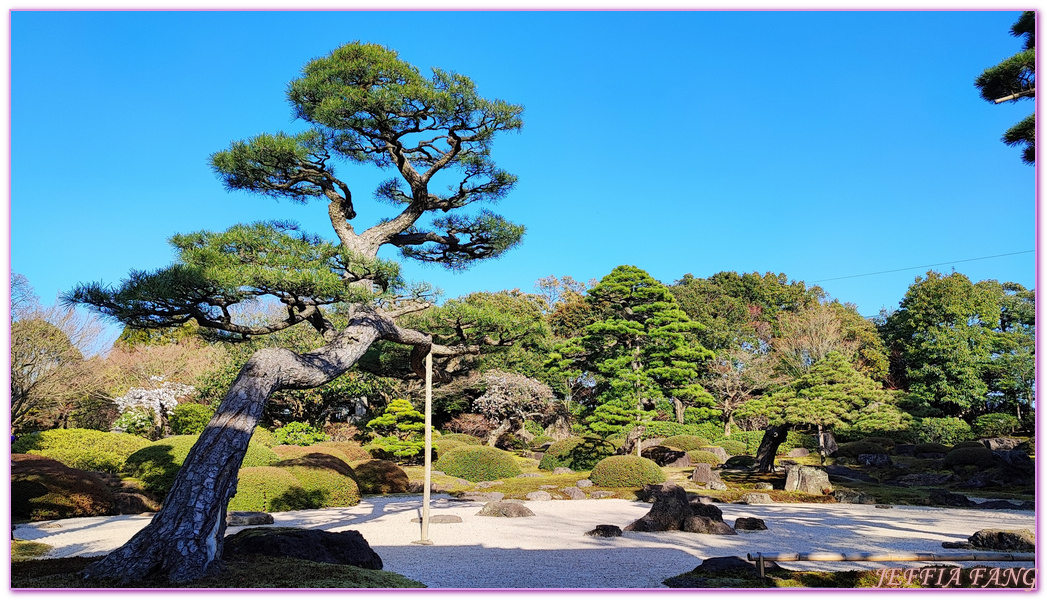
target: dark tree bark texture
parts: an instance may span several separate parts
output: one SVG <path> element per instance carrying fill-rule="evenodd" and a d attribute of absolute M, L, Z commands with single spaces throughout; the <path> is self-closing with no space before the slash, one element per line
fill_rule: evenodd
<path fill-rule="evenodd" d="M 764 473 L 769 473 L 774 471 L 774 461 L 778 448 L 785 440 L 788 432 L 788 428 L 781 426 L 777 426 L 771 425 L 766 428 L 762 439 L 757 451 L 756 460 L 757 472 Z"/>

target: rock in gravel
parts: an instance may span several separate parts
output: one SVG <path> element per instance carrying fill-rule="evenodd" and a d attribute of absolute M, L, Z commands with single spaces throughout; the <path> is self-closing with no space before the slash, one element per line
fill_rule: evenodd
<path fill-rule="evenodd" d="M 504 517 L 512 518 L 521 517 L 528 517 L 535 516 L 531 510 L 522 504 L 514 502 L 488 502 L 475 516 Z"/>
<path fill-rule="evenodd" d="M 773 484 L 764 482 L 755 484 L 755 489 L 764 490 L 774 490 Z"/>
<path fill-rule="evenodd" d="M 877 504 L 876 503 L 875 508 L 880 509 L 891 509 L 895 508 L 891 505 L 881 504 Z"/>
<path fill-rule="evenodd" d="M 680 530 L 684 520 L 694 514 L 690 507 L 685 490 L 670 481 L 664 484 L 648 485 L 643 488 L 653 499 L 653 505 L 648 513 L 625 528 L 626 531 L 637 531 L 646 532 Z"/>
<path fill-rule="evenodd" d="M 589 494 L 589 497 L 593 499 L 599 499 L 606 498 L 615 497 L 615 493 L 611 491 L 605 490 L 597 490 Z"/>
<path fill-rule="evenodd" d="M 571 487 L 562 488 L 561 491 L 565 493 L 571 500 L 584 500 L 586 497 L 585 493 L 579 488 L 573 486 Z"/>
<path fill-rule="evenodd" d="M 332 532 L 315 529 L 306 529 L 276 527 L 248 528 L 224 539 L 223 557 L 255 555 L 296 558 L 321 563 L 350 565 L 370 569 L 380 570 L 383 566 L 381 558 L 374 552 L 361 534 L 354 530 Z"/>
<path fill-rule="evenodd" d="M 567 467 L 555 467 L 553 470 L 553 474 L 556 475 L 573 473 L 574 471 Z"/>
<path fill-rule="evenodd" d="M 461 486 L 469 486 L 473 483 L 465 479 L 460 478 L 456 479 L 455 484 Z"/>
<path fill-rule="evenodd" d="M 680 530 L 687 532 L 716 535 L 737 535 L 736 531 L 728 525 L 722 521 L 718 521 L 705 516 L 694 515 L 684 519 Z"/>
<path fill-rule="evenodd" d="M 970 500 L 964 495 L 953 493 L 943 489 L 931 489 L 928 495 L 928 501 L 933 505 L 956 507 L 971 507 L 976 506 L 976 503 Z"/>
<path fill-rule="evenodd" d="M 622 529 L 615 525 L 597 525 L 594 529 L 585 533 L 585 535 L 595 537 L 618 537 L 622 535 Z"/>
<path fill-rule="evenodd" d="M 482 481 L 475 484 L 476 487 L 479 488 L 484 489 L 498 485 L 502 485 L 505 483 L 501 481 Z"/>
<path fill-rule="evenodd" d="M 1022 443 L 1019 439 L 1002 437 L 1000 438 L 988 438 L 977 440 L 980 442 L 991 450 L 1012 450 Z"/>
<path fill-rule="evenodd" d="M 785 491 L 797 491 L 813 495 L 822 495 L 831 493 L 833 489 L 829 481 L 827 472 L 821 468 L 806 466 L 788 466 L 786 470 L 786 476 Z"/>
<path fill-rule="evenodd" d="M 506 496 L 500 492 L 465 492 L 459 497 L 468 500 L 490 502 L 496 502 L 501 500 Z"/>
<path fill-rule="evenodd" d="M 526 494 L 527 500 L 534 501 L 548 501 L 552 500 L 552 495 L 545 491 L 534 491 Z"/>
<path fill-rule="evenodd" d="M 924 487 L 938 485 L 943 485 L 955 479 L 955 475 L 948 473 L 912 473 L 899 477 L 893 481 L 899 484 L 910 487 Z"/>
<path fill-rule="evenodd" d="M 735 521 L 734 529 L 739 530 L 751 531 L 764 530 L 768 529 L 765 523 L 762 519 L 753 517 L 740 517 Z"/>
<path fill-rule="evenodd" d="M 463 519 L 459 516 L 455 515 L 432 515 L 429 519 L 429 523 L 436 524 L 441 524 L 462 523 Z M 416 517 L 410 520 L 413 523 L 420 523 L 422 518 Z"/>
<path fill-rule="evenodd" d="M 593 482 L 591 480 L 587 479 L 583 479 L 576 482 L 576 486 L 580 488 L 593 486 Z"/>
<path fill-rule="evenodd" d="M 787 456 L 793 458 L 807 457 L 810 453 L 808 449 L 804 448 L 793 448 L 788 452 Z"/>
<path fill-rule="evenodd" d="M 760 493 L 750 492 L 752 493 L 747 493 L 742 496 L 739 502 L 743 504 L 773 504 L 774 502 L 770 495 L 765 493 Z"/>
<path fill-rule="evenodd" d="M 518 478 L 531 478 L 540 477 L 543 475 L 539 473 L 524 473 L 516 476 Z"/>
<path fill-rule="evenodd" d="M 244 526 L 265 525 L 274 523 L 274 519 L 271 514 L 263 512 L 243 511 L 232 511 L 227 513 L 226 521 L 228 526 Z"/>
<path fill-rule="evenodd" d="M 864 492 L 844 489 L 837 489 L 831 494 L 839 503 L 862 504 L 876 504 L 876 499 Z"/>
<path fill-rule="evenodd" d="M 968 538 L 972 546 L 977 549 L 1004 551 L 1031 552 L 1035 551 L 1035 537 L 1032 531 L 1027 529 L 1013 530 L 984 529 L 977 532 Z"/>
<path fill-rule="evenodd" d="M 974 546 L 969 542 L 942 542 L 942 547 L 946 549 L 968 549 L 966 550 L 974 549 Z"/>

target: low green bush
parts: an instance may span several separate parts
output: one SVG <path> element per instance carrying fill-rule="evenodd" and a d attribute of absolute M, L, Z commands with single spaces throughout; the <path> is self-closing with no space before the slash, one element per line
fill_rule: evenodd
<path fill-rule="evenodd" d="M 526 420 L 524 423 L 524 428 L 527 432 L 536 437 L 541 436 L 545 434 L 545 428 L 541 426 L 541 424 L 535 421 L 531 420 Z"/>
<path fill-rule="evenodd" d="M 724 464 L 725 467 L 733 469 L 747 469 L 755 466 L 756 460 L 754 457 L 745 455 L 744 455 L 730 457 Z"/>
<path fill-rule="evenodd" d="M 231 498 L 227 508 L 228 511 L 240 511 L 265 512 L 295 510 L 311 508 L 312 498 L 306 493 L 298 479 L 285 469 L 272 466 L 262 466 L 239 469 L 236 494 Z"/>
<path fill-rule="evenodd" d="M 325 441 L 307 447 L 318 450 L 331 449 L 342 453 L 347 457 L 346 462 L 352 462 L 362 460 L 369 460 L 371 456 L 359 443 L 353 442 L 344 442 Z"/>
<path fill-rule="evenodd" d="M 79 469 L 71 468 L 53 459 L 31 454 L 11 454 L 11 515 L 13 519 L 34 521 L 78 517 L 110 515 L 115 514 L 115 503 L 112 493 L 96 475 Z"/>
<path fill-rule="evenodd" d="M 209 406 L 195 403 L 181 403 L 176 406 L 171 415 L 169 421 L 173 433 L 177 435 L 199 435 L 207 425 L 214 413 L 214 408 Z"/>
<path fill-rule="evenodd" d="M 129 456 L 125 465 L 125 473 L 140 480 L 149 491 L 162 496 L 168 492 L 179 470 L 189 451 L 200 436 L 173 436 L 168 438 L 151 443 Z M 273 450 L 253 441 L 252 437 L 240 468 L 268 466 L 277 462 L 281 459 Z"/>
<path fill-rule="evenodd" d="M 980 437 L 987 438 L 999 437 L 1009 435 L 1018 429 L 1021 425 L 1019 421 L 1015 416 L 1004 413 L 990 413 L 977 417 L 974 421 L 973 426 L 973 430 L 976 435 Z"/>
<path fill-rule="evenodd" d="M 595 465 L 590 473 L 589 478 L 595 485 L 603 487 L 618 487 L 639 486 L 664 482 L 666 478 L 664 473 L 653 460 L 631 455 L 626 456 L 611 456 L 604 459 Z"/>
<path fill-rule="evenodd" d="M 440 440 L 449 440 L 458 441 L 470 445 L 481 445 L 484 443 L 478 438 L 469 434 L 457 433 L 447 433 L 449 434 L 444 434 L 439 437 Z"/>
<path fill-rule="evenodd" d="M 433 441 L 433 446 L 436 450 L 438 457 L 455 448 L 471 445 L 460 441 L 454 440 L 445 440 L 441 438 Z"/>
<path fill-rule="evenodd" d="M 50 458 L 72 468 L 90 471 L 99 471 L 118 474 L 122 471 L 128 458 L 137 451 L 150 445 L 149 441 L 141 437 L 125 433 L 115 433 L 86 429 L 55 429 L 21 436 L 12 444 L 12 453 L 33 454 Z"/>
<path fill-rule="evenodd" d="M 442 471 L 448 475 L 465 479 L 472 482 L 495 480 L 514 477 L 523 472 L 512 454 L 498 449 L 485 446 L 464 446 L 449 451 L 435 463 L 434 469 Z"/>
<path fill-rule="evenodd" d="M 282 461 L 287 460 L 291 460 L 312 455 L 323 455 L 332 456 L 347 464 L 352 461 L 348 456 L 339 450 L 330 447 L 324 448 L 318 445 L 308 446 L 279 445 L 272 448 L 272 450 Z"/>
<path fill-rule="evenodd" d="M 711 444 L 709 440 L 705 438 L 693 435 L 674 435 L 666 438 L 662 440 L 661 445 L 680 450 L 687 451 L 696 450 L 702 447 L 708 446 Z"/>
<path fill-rule="evenodd" d="M 914 455 L 925 454 L 937 454 L 935 453 L 945 454 L 951 451 L 951 448 L 942 444 L 936 443 L 921 443 L 915 445 L 913 451 Z"/>
<path fill-rule="evenodd" d="M 644 424 L 644 431 L 641 439 L 664 438 L 681 435 L 690 435 L 702 437 L 709 439 L 722 435 L 723 431 L 722 427 L 712 423 L 692 424 L 681 424 L 671 421 L 651 421 Z"/>
<path fill-rule="evenodd" d="M 994 466 L 995 462 L 993 452 L 984 446 L 980 448 L 965 448 L 955 449 L 944 456 L 943 463 L 944 467 L 974 466 L 986 468 Z"/>
<path fill-rule="evenodd" d="M 315 454 L 299 458 L 281 461 L 272 466 L 285 469 L 298 480 L 303 491 L 302 498 L 310 504 L 307 508 L 320 508 L 353 506 L 360 503 L 361 490 L 349 465 L 334 456 L 323 454 Z"/>
<path fill-rule="evenodd" d="M 576 471 L 588 471 L 603 459 L 615 453 L 617 447 L 606 440 L 595 437 L 573 437 L 555 442 L 546 450 L 539 464 L 539 469 L 550 471 L 558 467 L 566 467 Z"/>
<path fill-rule="evenodd" d="M 964 420 L 954 417 L 947 417 L 935 418 L 927 417 L 919 420 L 915 427 L 920 441 L 944 444 L 953 444 L 957 442 L 970 440 L 974 438 L 973 430 Z"/>
<path fill-rule="evenodd" d="M 260 426 L 256 426 L 252 436 L 251 441 L 262 445 L 269 448 L 272 448 L 281 444 L 270 431 Z"/>
<path fill-rule="evenodd" d="M 711 452 L 703 450 L 693 450 L 688 451 L 688 455 L 693 463 L 706 463 L 715 466 L 717 466 L 721 464 L 719 457 L 715 454 Z"/>
<path fill-rule="evenodd" d="M 532 439 L 529 444 L 531 448 L 537 448 L 541 446 L 546 443 L 551 443 L 557 440 L 551 436 L 545 435 L 539 435 Z"/>
<path fill-rule="evenodd" d="M 834 456 L 840 457 L 855 458 L 862 454 L 888 454 L 887 450 L 882 446 L 872 442 L 862 441 L 852 442 L 839 445 L 837 450 Z"/>
<path fill-rule="evenodd" d="M 327 436 L 323 431 L 312 426 L 307 423 L 294 421 L 287 424 L 273 431 L 273 434 L 280 445 L 292 445 L 307 446 L 327 440 Z"/>
<path fill-rule="evenodd" d="M 747 444 L 741 441 L 728 439 L 717 440 L 713 445 L 721 447 L 731 456 L 742 455 L 746 454 L 748 450 Z"/>
<path fill-rule="evenodd" d="M 878 445 L 885 449 L 889 453 L 893 450 L 896 444 L 894 440 L 890 438 L 877 436 L 871 436 L 858 440 L 861 442 L 870 443 Z"/>
<path fill-rule="evenodd" d="M 371 494 L 405 493 L 409 491 L 409 480 L 406 472 L 394 462 L 383 460 L 370 460 L 355 464 L 354 469 L 356 480 L 360 487 L 361 493 Z"/>

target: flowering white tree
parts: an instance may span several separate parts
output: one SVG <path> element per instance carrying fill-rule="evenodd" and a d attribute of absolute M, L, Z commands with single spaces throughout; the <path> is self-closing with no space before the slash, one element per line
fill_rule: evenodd
<path fill-rule="evenodd" d="M 481 374 L 478 384 L 484 389 L 484 393 L 473 401 L 473 408 L 477 413 L 494 422 L 499 423 L 497 427 L 488 434 L 487 445 L 494 446 L 502 435 L 509 432 L 514 432 L 528 440 L 533 436 L 524 429 L 524 421 L 528 419 L 539 419 L 548 415 L 553 409 L 554 394 L 549 386 L 537 380 L 519 374 L 497 370 L 492 370 Z"/>

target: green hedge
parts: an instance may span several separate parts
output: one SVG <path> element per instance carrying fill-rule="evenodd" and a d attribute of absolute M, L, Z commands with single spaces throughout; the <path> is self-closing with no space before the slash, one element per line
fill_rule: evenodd
<path fill-rule="evenodd" d="M 21 436 L 12 445 L 12 453 L 33 454 L 50 458 L 72 468 L 91 471 L 99 471 L 118 474 L 123 470 L 127 460 L 131 455 L 145 447 L 151 445 L 149 441 L 141 437 L 124 433 L 113 433 L 87 429 L 55 429 Z"/>
<path fill-rule="evenodd" d="M 311 508 L 311 499 L 305 492 L 298 479 L 287 470 L 272 466 L 242 468 L 239 472 L 237 489 L 226 510 L 233 511 L 250 511 L 265 512 L 295 510 Z"/>
<path fill-rule="evenodd" d="M 973 430 L 979 437 L 988 438 L 999 437 L 1009 435 L 1015 431 L 1020 427 L 1020 422 L 1015 416 L 1004 413 L 990 413 L 977 417 L 974 421 L 973 426 Z"/>
<path fill-rule="evenodd" d="M 438 439 L 444 441 L 451 440 L 461 442 L 470 445 L 481 445 L 484 443 L 478 438 L 469 434 L 457 433 L 442 434 Z"/>
<path fill-rule="evenodd" d="M 715 442 L 713 445 L 723 448 L 730 456 L 743 455 L 748 454 L 748 447 L 746 443 L 739 440 L 727 439 L 723 439 Z"/>
<path fill-rule="evenodd" d="M 558 467 L 566 467 L 576 471 L 588 471 L 603 459 L 614 454 L 617 448 L 611 443 L 606 440 L 594 437 L 573 437 L 555 442 L 546 450 L 539 464 L 539 469 L 550 471 Z"/>
<path fill-rule="evenodd" d="M 260 426 L 256 426 L 253 433 L 251 441 L 262 445 L 269 448 L 272 448 L 281 444 L 272 433 L 266 429 Z"/>
<path fill-rule="evenodd" d="M 291 473 L 299 482 L 303 491 L 301 498 L 310 504 L 303 508 L 321 508 L 354 506 L 360 502 L 361 490 L 349 465 L 334 456 L 320 454 L 282 461 L 272 466 L 282 468 Z"/>
<path fill-rule="evenodd" d="M 498 449 L 485 446 L 466 446 L 453 449 L 442 456 L 434 465 L 434 469 L 442 471 L 448 475 L 465 479 L 472 482 L 495 480 L 503 478 L 509 478 L 521 475 L 522 471 L 512 454 Z"/>
<path fill-rule="evenodd" d="M 685 451 L 697 450 L 702 447 L 710 446 L 711 442 L 706 438 L 693 435 L 675 435 L 662 440 L 661 445 Z"/>
<path fill-rule="evenodd" d="M 715 454 L 711 452 L 703 450 L 692 450 L 687 453 L 693 463 L 706 463 L 715 466 L 717 466 L 721 464 L 719 457 Z"/>
<path fill-rule="evenodd" d="M 639 486 L 664 482 L 666 478 L 661 468 L 651 460 L 633 455 L 626 456 L 613 456 L 605 458 L 595 465 L 590 473 L 589 478 L 595 485 L 603 487 L 616 487 Z"/>
<path fill-rule="evenodd" d="M 692 435 L 712 439 L 723 436 L 723 427 L 714 423 L 688 424 L 681 424 L 671 421 L 654 421 L 645 423 L 642 439 L 661 438 L 683 435 Z"/>
<path fill-rule="evenodd" d="M 183 403 L 177 405 L 173 411 L 169 420 L 172 431 L 177 435 L 200 435 L 215 412 L 213 407 L 195 403 Z"/>
<path fill-rule="evenodd" d="M 319 445 L 307 446 L 285 445 L 279 445 L 272 448 L 273 452 L 282 460 L 291 460 L 312 455 L 325 455 L 334 457 L 347 464 L 353 461 L 346 454 L 334 448 L 326 447 L 319 447 Z"/>
<path fill-rule="evenodd" d="M 163 496 L 168 492 L 183 462 L 199 436 L 173 436 L 150 444 L 128 457 L 125 467 L 126 474 L 141 480 L 149 491 Z M 268 466 L 277 462 L 281 459 L 273 450 L 253 441 L 253 437 L 240 468 Z"/>
<path fill-rule="evenodd" d="M 370 494 L 405 493 L 409 491 L 409 480 L 405 471 L 394 462 L 375 459 L 355 464 L 354 471 L 362 493 Z"/>

